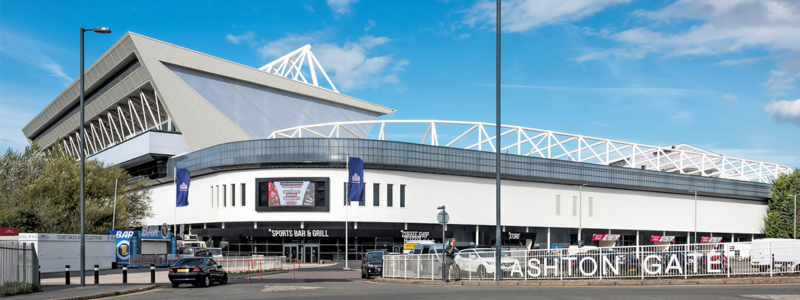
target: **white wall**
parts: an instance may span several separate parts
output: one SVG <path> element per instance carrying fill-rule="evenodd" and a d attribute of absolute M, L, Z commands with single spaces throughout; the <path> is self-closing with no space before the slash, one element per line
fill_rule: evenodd
<path fill-rule="evenodd" d="M 351 206 L 346 211 L 343 202 L 343 184 L 347 175 L 344 169 L 263 169 L 219 173 L 192 178 L 189 196 L 190 206 L 177 209 L 177 220 L 175 216 L 175 187 L 169 184 L 152 187 L 154 216 L 145 224 L 178 223 L 314 221 L 344 221 L 346 213 L 349 221 L 412 223 L 436 223 L 437 206 L 446 205 L 452 224 L 495 225 L 495 180 L 491 179 L 407 172 L 365 170 L 366 207 Z M 694 231 L 694 199 L 692 195 L 685 195 L 588 187 L 583 188 L 583 228 L 643 230 Z M 573 215 L 573 196 L 579 196 L 578 188 L 574 186 L 504 180 L 502 191 L 502 224 L 509 226 L 562 227 L 578 227 L 578 217 Z M 256 191 L 255 179 L 272 177 L 330 177 L 330 212 L 255 212 Z M 707 197 L 700 196 L 698 200 L 698 232 L 759 234 L 763 222 L 762 218 L 766 210 L 766 202 Z M 212 207 L 211 187 L 227 184 L 227 207 Z M 373 183 L 381 183 L 381 207 L 372 207 Z M 386 207 L 386 184 L 394 184 L 394 207 Z M 246 207 L 240 207 L 240 183 L 246 183 Z M 406 184 L 406 208 L 400 208 L 400 184 Z M 235 184 L 237 207 L 230 206 L 230 184 Z M 555 215 L 556 195 L 561 195 L 561 215 Z M 593 198 L 593 217 L 588 217 L 589 197 Z"/>
<path fill-rule="evenodd" d="M 35 245 L 41 268 L 41 272 L 64 272 L 65 265 L 70 265 L 71 270 L 80 270 L 80 235 L 68 234 L 32 234 L 26 233 L 20 235 L 19 242 L 32 243 Z M 85 267 L 88 272 L 94 268 L 94 265 L 98 265 L 102 269 L 111 269 L 111 263 L 116 261 L 115 252 L 115 237 L 104 235 L 86 235 L 86 240 L 85 244 L 86 254 Z"/>

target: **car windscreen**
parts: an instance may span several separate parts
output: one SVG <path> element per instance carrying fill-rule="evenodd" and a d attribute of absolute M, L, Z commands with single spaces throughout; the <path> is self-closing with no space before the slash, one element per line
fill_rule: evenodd
<path fill-rule="evenodd" d="M 367 256 L 367 260 L 370 261 L 375 261 L 382 260 L 383 253 L 369 253 Z"/>
<path fill-rule="evenodd" d="M 202 258 L 183 258 L 185 259 L 180 259 L 174 264 L 177 265 L 201 265 L 204 263 L 204 259 Z"/>
<path fill-rule="evenodd" d="M 177 254 L 192 254 L 194 253 L 194 249 L 190 248 L 179 248 L 179 253 Z"/>
<path fill-rule="evenodd" d="M 222 253 L 222 249 L 209 249 L 210 252 L 214 255 L 221 255 Z"/>

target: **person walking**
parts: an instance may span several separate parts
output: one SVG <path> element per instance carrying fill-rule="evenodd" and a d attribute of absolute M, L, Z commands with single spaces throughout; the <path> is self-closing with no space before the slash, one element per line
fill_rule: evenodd
<path fill-rule="evenodd" d="M 455 262 L 455 256 L 458 250 L 455 246 L 456 238 L 451 238 L 449 242 L 445 248 L 445 268 L 444 272 L 445 276 L 445 282 L 449 282 L 449 272 L 452 265 L 455 272 L 455 281 L 460 281 L 460 270 L 458 266 Z"/>

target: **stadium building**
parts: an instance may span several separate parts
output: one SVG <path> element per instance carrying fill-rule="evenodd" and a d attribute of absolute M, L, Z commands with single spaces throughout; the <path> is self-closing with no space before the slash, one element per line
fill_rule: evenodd
<path fill-rule="evenodd" d="M 451 217 L 445 234 L 457 238 L 459 245 L 488 245 L 494 240 L 495 208 L 494 151 L 502 151 L 502 240 L 505 245 L 538 248 L 577 245 L 579 226 L 583 242 L 595 245 L 647 245 L 660 242 L 687 243 L 696 229 L 702 237 L 721 237 L 723 241 L 746 241 L 760 236 L 770 193 L 769 180 L 791 169 L 776 164 L 729 157 L 686 144 L 661 147 L 502 124 L 502 144 L 496 145 L 495 124 L 461 121 L 380 119 L 395 110 L 341 94 L 307 45 L 260 68 L 243 65 L 128 32 L 86 70 L 86 120 L 80 125 L 78 80 L 68 87 L 22 129 L 27 138 L 48 149 L 57 144 L 76 157 L 81 140 L 86 142 L 86 158 L 125 168 L 135 177 L 150 180 L 154 216 L 144 225 L 183 224 L 186 232 L 226 246 L 230 253 L 296 256 L 306 261 L 343 259 L 345 251 L 345 225 L 347 221 L 351 259 L 359 258 L 363 251 L 376 248 L 398 251 L 418 240 L 441 240 L 442 226 L 436 222 L 437 206 L 445 205 Z M 363 201 L 346 203 L 347 157 L 362 157 L 365 164 Z M 176 167 L 190 170 L 189 207 L 175 208 L 174 171 Z M 78 136 L 79 126 L 85 126 L 85 137 Z"/>

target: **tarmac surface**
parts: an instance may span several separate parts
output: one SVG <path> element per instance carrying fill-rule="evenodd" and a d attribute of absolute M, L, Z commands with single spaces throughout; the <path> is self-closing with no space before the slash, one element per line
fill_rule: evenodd
<path fill-rule="evenodd" d="M 343 264 L 306 265 L 294 272 L 264 274 L 259 282 L 257 274 L 248 281 L 246 277 L 237 276 L 226 285 L 213 284 L 210 288 L 199 288 L 186 284 L 176 288 L 169 287 L 165 270 L 157 270 L 164 276 L 157 276 L 158 287 L 135 293 L 115 296 L 110 298 L 139 299 L 222 299 L 229 300 L 263 298 L 268 299 L 306 299 L 310 298 L 329 299 L 430 299 L 434 298 L 463 299 L 496 299 L 500 297 L 511 297 L 553 299 L 757 299 L 800 299 L 800 284 L 767 284 L 755 285 L 749 284 L 705 285 L 637 286 L 559 286 L 555 287 L 533 286 L 473 286 L 393 284 L 361 279 L 358 264 L 350 263 L 351 270 L 342 270 Z M 149 272 L 129 272 L 129 285 L 109 283 L 116 277 L 121 277 L 116 271 L 101 275 L 101 285 L 92 285 L 93 277 L 87 278 L 87 287 L 79 288 L 75 285 L 68 287 L 63 286 L 63 272 L 60 278 L 53 276 L 43 276 L 42 281 L 51 280 L 55 282 L 45 285 L 45 293 L 9 297 L 9 299 L 50 299 L 67 298 L 81 292 L 87 293 L 122 288 L 127 289 L 149 286 Z"/>

